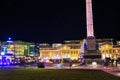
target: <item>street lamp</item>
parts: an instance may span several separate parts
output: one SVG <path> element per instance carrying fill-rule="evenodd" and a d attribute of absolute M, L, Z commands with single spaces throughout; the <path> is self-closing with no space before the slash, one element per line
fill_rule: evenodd
<path fill-rule="evenodd" d="M 116 60 L 118 57 L 118 50 L 116 50 Z"/>

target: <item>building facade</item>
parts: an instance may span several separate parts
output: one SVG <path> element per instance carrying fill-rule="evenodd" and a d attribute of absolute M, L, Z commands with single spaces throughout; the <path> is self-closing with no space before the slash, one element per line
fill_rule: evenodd
<path fill-rule="evenodd" d="M 84 55 L 81 52 L 81 47 L 83 40 L 66 40 L 68 41 L 64 41 L 63 45 L 62 43 L 55 43 L 51 45 L 46 43 L 40 44 L 33 43 L 21 41 L 15 41 L 7 43 L 8 42 L 2 42 L 1 40 L 0 47 L 0 53 L 3 52 L 17 56 L 39 56 L 40 58 L 53 59 L 60 59 L 69 58 L 73 60 L 78 60 L 80 56 Z M 114 45 L 113 43 L 113 39 L 96 39 L 96 42 L 100 44 L 99 45 L 100 54 L 102 54 L 102 59 L 104 59 L 106 57 L 114 58 L 115 59 L 120 58 L 120 47 L 119 43 L 120 41 L 117 41 L 117 45 Z"/>
<path fill-rule="evenodd" d="M 0 53 L 3 52 L 6 54 L 11 54 L 15 56 L 39 56 L 39 45 L 34 43 L 27 42 L 21 41 L 15 41 L 8 43 L 6 42 L 2 42 L 0 46 Z"/>
<path fill-rule="evenodd" d="M 46 48 L 41 48 L 40 53 L 40 58 L 54 59 L 58 59 L 69 58 L 73 60 L 78 60 L 80 56 L 84 55 L 81 53 L 81 49 L 82 41 L 84 40 L 68 40 L 63 42 L 65 43 L 58 47 L 49 46 L 49 49 L 48 47 Z M 99 45 L 100 54 L 102 55 L 102 59 L 105 59 L 106 57 L 113 58 L 115 59 L 120 58 L 120 47 L 113 44 L 113 39 L 96 39 L 96 41 Z"/>

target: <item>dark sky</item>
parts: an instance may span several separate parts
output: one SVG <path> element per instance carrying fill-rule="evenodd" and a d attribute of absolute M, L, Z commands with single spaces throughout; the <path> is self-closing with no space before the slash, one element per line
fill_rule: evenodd
<path fill-rule="evenodd" d="M 76 40 L 86 38 L 86 27 L 85 0 L 3 0 L 1 1 L 0 2 L 0 40 L 7 40 L 7 39 L 9 36 L 13 38 L 15 40 L 31 41 L 38 42 L 46 42 L 50 43 L 55 42 L 61 42 L 65 40 Z M 93 11 L 94 23 L 94 27 L 95 37 L 98 38 L 113 38 L 120 39 L 120 28 L 119 30 L 120 22 L 120 9 L 118 0 L 112 1 L 114 0 L 93 0 Z"/>

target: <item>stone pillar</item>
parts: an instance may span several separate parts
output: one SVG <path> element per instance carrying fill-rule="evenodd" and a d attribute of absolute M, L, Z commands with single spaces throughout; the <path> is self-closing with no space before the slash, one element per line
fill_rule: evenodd
<path fill-rule="evenodd" d="M 96 62 L 98 64 L 102 64 L 101 55 L 99 50 L 97 49 L 100 49 L 96 46 L 98 46 L 96 42 L 96 40 L 94 36 L 93 24 L 93 20 L 92 7 L 92 0 L 86 0 L 86 14 L 87 28 L 87 35 L 86 39 L 83 43 L 83 47 L 84 51 L 83 49 L 84 53 L 83 51 L 84 55 L 84 63 L 87 64 L 91 64 Z"/>
<path fill-rule="evenodd" d="M 86 0 L 86 14 L 87 26 L 87 37 L 92 36 L 94 36 L 93 24 L 93 20 L 92 9 L 92 1 L 90 0 Z"/>

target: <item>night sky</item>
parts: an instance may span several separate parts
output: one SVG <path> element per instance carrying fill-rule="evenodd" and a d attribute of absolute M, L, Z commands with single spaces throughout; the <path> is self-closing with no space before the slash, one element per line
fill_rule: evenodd
<path fill-rule="evenodd" d="M 55 42 L 62 42 L 65 40 L 77 40 L 86 38 L 86 19 L 85 0 L 3 0 L 1 1 L 0 2 L 0 40 L 4 41 L 7 40 L 8 37 L 12 37 L 14 41 L 15 40 L 30 41 L 42 43 L 43 42 L 51 43 Z M 112 38 L 119 39 L 120 41 L 120 28 L 119 30 L 120 23 L 120 19 L 119 21 L 120 15 L 120 9 L 118 0 L 93 0 L 93 11 L 94 25 L 94 29 L 95 37 L 98 38 Z"/>

